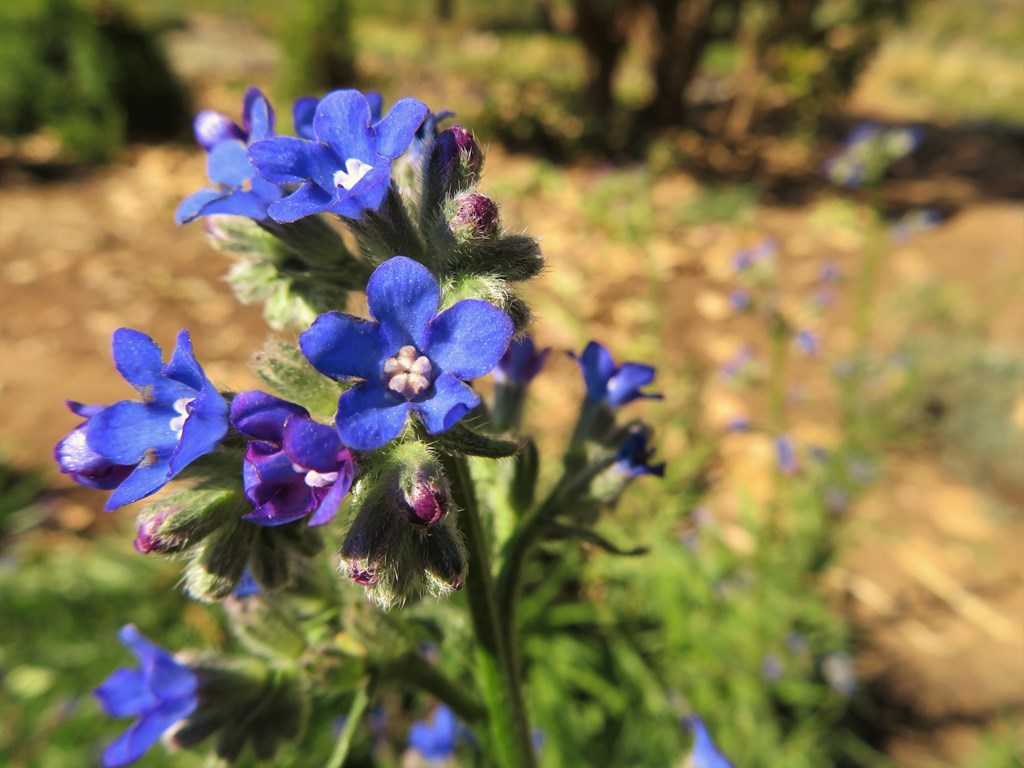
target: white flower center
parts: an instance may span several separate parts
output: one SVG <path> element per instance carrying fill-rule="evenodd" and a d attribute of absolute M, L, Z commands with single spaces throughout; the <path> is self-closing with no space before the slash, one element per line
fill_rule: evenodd
<path fill-rule="evenodd" d="M 182 435 L 184 425 L 190 414 L 187 412 L 187 406 L 194 401 L 195 398 L 180 398 L 174 402 L 173 407 L 174 411 L 179 414 L 171 419 L 169 425 L 171 431 L 175 433 L 176 437 L 180 439 Z"/>
<path fill-rule="evenodd" d="M 345 169 L 336 171 L 333 178 L 335 186 L 340 186 L 350 191 L 373 167 L 356 158 L 348 158 L 345 163 Z"/>
<path fill-rule="evenodd" d="M 389 389 L 407 399 L 411 399 L 426 390 L 431 384 L 432 365 L 427 357 L 419 354 L 415 347 L 407 345 L 402 347 L 396 355 L 387 359 L 384 364 L 383 369 L 385 380 Z"/>
<path fill-rule="evenodd" d="M 337 479 L 339 475 L 338 471 L 333 472 L 321 473 L 314 470 L 310 470 L 306 473 L 304 481 L 306 485 L 312 488 L 321 488 L 326 487 L 334 483 Z"/>

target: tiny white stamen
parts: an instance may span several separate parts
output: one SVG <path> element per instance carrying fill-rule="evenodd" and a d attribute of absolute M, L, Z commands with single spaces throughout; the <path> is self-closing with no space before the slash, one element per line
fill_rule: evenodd
<path fill-rule="evenodd" d="M 348 158 L 345 163 L 345 170 L 339 170 L 335 172 L 333 179 L 335 185 L 350 190 L 374 167 L 356 158 Z"/>
<path fill-rule="evenodd" d="M 189 416 L 187 408 L 189 404 L 193 402 L 195 398 L 180 398 L 173 403 L 173 408 L 179 415 L 171 419 L 169 424 L 171 431 L 175 433 L 177 438 L 181 437 L 184 425 Z"/>
<path fill-rule="evenodd" d="M 306 473 L 305 480 L 305 484 L 310 487 L 321 488 L 333 484 L 339 476 L 339 472 L 334 472 L 320 473 L 314 470 L 310 470 Z"/>
<path fill-rule="evenodd" d="M 401 347 L 396 355 L 387 359 L 383 366 L 383 370 L 387 387 L 395 393 L 408 399 L 416 397 L 431 386 L 432 365 L 427 357 L 420 354 L 412 344 Z"/>

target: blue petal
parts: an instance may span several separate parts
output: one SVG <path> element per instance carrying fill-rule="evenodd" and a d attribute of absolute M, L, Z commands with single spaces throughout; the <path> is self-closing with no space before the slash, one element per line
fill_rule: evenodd
<path fill-rule="evenodd" d="M 260 391 L 248 391 L 237 394 L 230 405 L 230 421 L 238 430 L 251 437 L 280 445 L 282 438 L 284 425 L 288 418 L 296 414 L 308 417 L 308 411 L 301 406 Z"/>
<path fill-rule="evenodd" d="M 251 87 L 246 92 L 243 104 L 243 126 L 247 133 L 249 143 L 270 138 L 274 133 L 274 112 L 269 102 L 263 93 L 257 87 Z"/>
<path fill-rule="evenodd" d="M 480 402 L 479 396 L 468 386 L 450 374 L 446 373 L 438 377 L 429 391 L 429 398 L 414 404 L 429 434 L 436 434 L 448 430 Z"/>
<path fill-rule="evenodd" d="M 309 140 L 314 140 L 316 139 L 313 129 L 313 120 L 319 99 L 315 97 L 301 97 L 294 102 L 293 109 L 293 123 L 296 134 L 301 138 Z"/>
<path fill-rule="evenodd" d="M 269 203 L 279 198 L 280 194 L 273 196 L 268 200 L 268 196 L 237 189 L 221 195 L 217 198 L 205 204 L 199 212 L 194 217 L 218 214 L 225 214 L 245 217 L 257 221 L 267 220 Z"/>
<path fill-rule="evenodd" d="M 354 158 L 373 165 L 373 149 L 370 130 L 372 115 L 367 99 L 357 90 L 349 89 L 335 91 L 324 97 L 318 105 L 313 121 L 314 131 L 318 141 L 328 144 L 341 161 L 339 168 L 344 166 L 344 160 Z"/>
<path fill-rule="evenodd" d="M 169 464 L 169 457 L 157 455 L 151 463 L 144 465 L 140 464 L 118 487 L 105 504 L 105 510 L 110 511 L 139 500 L 155 492 L 164 486 L 168 480 Z"/>
<path fill-rule="evenodd" d="M 186 224 L 207 213 L 206 208 L 209 204 L 227 197 L 231 192 L 220 187 L 208 187 L 200 190 L 185 198 L 179 205 L 175 214 L 175 222 L 179 225 Z"/>
<path fill-rule="evenodd" d="M 339 468 L 339 476 L 328 492 L 321 500 L 317 510 L 308 520 L 308 526 L 314 526 L 324 525 L 334 519 L 344 497 L 350 489 L 355 475 L 355 464 L 350 460 L 342 463 Z"/>
<path fill-rule="evenodd" d="M 159 701 L 151 690 L 140 669 L 123 667 L 116 670 L 99 686 L 93 691 L 105 713 L 113 717 L 137 716 L 157 705 Z"/>
<path fill-rule="evenodd" d="M 198 458 L 212 451 L 228 431 L 227 411 L 228 407 L 226 402 L 216 390 L 210 389 L 186 407 L 189 414 L 184 424 L 179 443 L 170 458 L 168 478 L 173 477 Z"/>
<path fill-rule="evenodd" d="M 245 144 L 238 140 L 220 142 L 210 151 L 207 160 L 207 172 L 211 181 L 227 185 L 231 187 L 239 187 L 256 173 L 249 161 Z"/>
<path fill-rule="evenodd" d="M 152 711 L 138 720 L 123 734 L 108 746 L 103 755 L 104 768 L 119 768 L 138 760 L 160 739 L 161 735 L 189 714 L 196 708 L 194 702 L 189 706 L 169 703 Z"/>
<path fill-rule="evenodd" d="M 337 430 L 329 426 L 317 423 L 307 418 L 292 418 L 285 424 L 282 448 L 293 463 L 305 469 L 325 473 L 338 471 L 338 455 L 342 448 Z"/>
<path fill-rule="evenodd" d="M 139 462 L 148 451 L 155 449 L 169 454 L 178 443 L 177 434 L 171 428 L 171 420 L 180 415 L 169 406 L 148 404 L 129 401 L 121 401 L 110 406 L 92 418 L 87 433 L 88 446 L 93 450 L 119 464 L 131 465 Z"/>
<path fill-rule="evenodd" d="M 463 300 L 437 316 L 430 324 L 425 352 L 430 360 L 444 371 L 464 380 L 472 379 L 485 375 L 495 367 L 505 352 L 514 331 L 513 323 L 506 313 L 485 301 L 477 300 Z"/>
<path fill-rule="evenodd" d="M 219 142 L 245 138 L 244 132 L 231 119 L 220 113 L 210 110 L 203 110 L 196 115 L 193 124 L 194 135 L 198 143 L 204 150 L 209 151 Z"/>
<path fill-rule="evenodd" d="M 387 354 L 382 343 L 380 326 L 376 323 L 338 312 L 331 312 L 319 316 L 308 330 L 299 335 L 299 345 L 304 355 L 315 369 L 324 375 L 337 379 L 357 377 L 376 383 L 381 379 L 383 362 Z"/>
<path fill-rule="evenodd" d="M 429 113 L 429 108 L 421 101 L 410 98 L 403 98 L 392 107 L 387 116 L 374 126 L 377 141 L 376 150 L 378 154 L 394 159 L 401 155 L 408 147 L 420 126 Z"/>
<path fill-rule="evenodd" d="M 160 347 L 147 335 L 133 329 L 121 328 L 114 332 L 112 342 L 113 356 L 117 370 L 142 396 L 144 400 L 162 403 L 171 403 L 178 398 L 194 396 L 194 391 L 180 383 L 166 378 L 163 374 L 162 353 Z"/>
<path fill-rule="evenodd" d="M 333 199 L 331 195 L 312 182 L 307 182 L 292 194 L 268 206 L 267 211 L 272 219 L 280 223 L 290 223 L 306 216 L 312 215 L 326 211 L 331 206 Z"/>
<path fill-rule="evenodd" d="M 693 731 L 694 741 L 690 759 L 695 768 L 732 768 L 732 763 L 718 750 L 702 720 L 696 716 L 692 716 L 687 719 L 687 723 Z"/>
<path fill-rule="evenodd" d="M 296 183 L 308 180 L 314 180 L 324 189 L 334 189 L 333 175 L 337 165 L 337 161 L 326 147 L 318 143 L 293 137 L 277 137 L 253 143 L 248 147 L 248 158 L 252 165 L 265 180 L 275 183 Z"/>
<path fill-rule="evenodd" d="M 342 186 L 336 186 L 335 201 L 331 208 L 331 212 L 347 218 L 359 219 L 365 210 L 378 211 L 384 202 L 390 182 L 390 162 L 386 165 L 378 165 L 366 174 L 351 190 L 347 190 Z"/>
<path fill-rule="evenodd" d="M 411 344 L 421 351 L 426 348 L 428 325 L 436 314 L 440 296 L 439 286 L 435 278 L 425 266 L 403 256 L 396 256 L 380 265 L 370 277 L 367 287 L 368 304 L 371 314 L 380 321 L 385 343 L 385 353 L 394 354 L 403 346 Z"/>
<path fill-rule="evenodd" d="M 378 122 L 381 118 L 383 111 L 383 98 L 381 92 L 374 90 L 363 93 L 369 106 L 371 114 L 371 118 L 374 123 Z"/>
<path fill-rule="evenodd" d="M 204 373 L 195 356 L 188 331 L 180 330 L 176 340 L 176 345 L 170 360 L 163 370 L 164 375 L 182 383 L 194 390 L 199 391 L 208 383 Z"/>
<path fill-rule="evenodd" d="M 400 434 L 405 425 L 407 416 L 413 407 L 411 403 L 398 399 L 379 385 L 360 384 L 345 392 L 340 398 L 336 420 L 339 433 L 344 444 L 356 450 L 371 450 L 385 445 Z"/>
<path fill-rule="evenodd" d="M 634 363 L 625 363 L 611 378 L 607 383 L 607 398 L 610 405 L 616 407 L 642 397 L 658 399 L 663 396 L 659 395 L 650 395 L 639 392 L 639 388 L 652 382 L 655 377 L 655 369 L 651 366 Z"/>
<path fill-rule="evenodd" d="M 605 398 L 609 380 L 615 372 L 615 366 L 614 361 L 607 349 L 596 342 L 591 341 L 578 359 L 584 378 L 589 399 L 594 402 L 599 402 Z"/>

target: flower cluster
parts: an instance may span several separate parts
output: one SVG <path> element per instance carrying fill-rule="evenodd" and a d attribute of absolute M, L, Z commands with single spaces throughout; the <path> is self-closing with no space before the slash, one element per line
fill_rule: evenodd
<path fill-rule="evenodd" d="M 918 127 L 899 127 L 885 128 L 871 121 L 858 124 L 852 129 L 844 141 L 842 148 L 826 161 L 824 171 L 827 178 L 835 184 L 849 188 L 874 184 L 881 180 L 893 163 L 915 151 L 923 140 L 923 132 Z"/>

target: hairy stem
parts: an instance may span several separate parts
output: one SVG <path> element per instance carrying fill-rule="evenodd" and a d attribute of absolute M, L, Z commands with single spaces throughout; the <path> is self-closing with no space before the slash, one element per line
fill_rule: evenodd
<path fill-rule="evenodd" d="M 376 670 L 376 680 L 383 683 L 392 681 L 404 684 L 411 684 L 430 694 L 446 704 L 461 718 L 469 722 L 477 722 L 486 718 L 487 713 L 483 705 L 470 693 L 436 667 L 417 655 L 412 653 L 381 664 Z"/>

